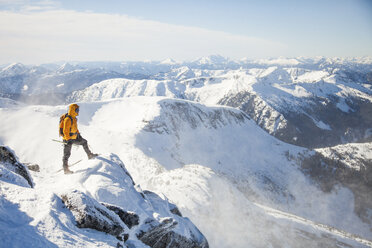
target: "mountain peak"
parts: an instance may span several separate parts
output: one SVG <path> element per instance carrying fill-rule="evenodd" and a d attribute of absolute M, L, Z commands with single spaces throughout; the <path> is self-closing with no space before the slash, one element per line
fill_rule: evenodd
<path fill-rule="evenodd" d="M 171 65 L 178 64 L 178 62 L 171 58 L 168 58 L 160 62 L 160 64 L 166 64 Z"/>
<path fill-rule="evenodd" d="M 209 55 L 211 56 L 202 57 L 196 60 L 195 62 L 202 65 L 203 64 L 223 64 L 228 62 L 229 60 L 226 58 L 220 55 Z"/>
<path fill-rule="evenodd" d="M 8 67 L 3 68 L 1 72 L 10 75 L 21 74 L 27 71 L 27 67 L 21 63 L 13 63 L 7 66 Z"/>
<path fill-rule="evenodd" d="M 77 69 L 82 69 L 78 66 L 76 66 L 69 64 L 71 63 L 65 63 L 57 69 L 57 72 L 62 73 L 69 72 L 73 71 Z"/>

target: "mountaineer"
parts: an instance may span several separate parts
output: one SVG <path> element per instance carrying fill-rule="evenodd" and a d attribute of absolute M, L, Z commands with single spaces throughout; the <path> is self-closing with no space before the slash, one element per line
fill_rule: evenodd
<path fill-rule="evenodd" d="M 82 145 L 89 159 L 91 159 L 99 155 L 91 152 L 88 146 L 87 140 L 84 139 L 80 134 L 77 125 L 77 118 L 75 117 L 79 115 L 79 106 L 76 104 L 69 105 L 68 113 L 61 116 L 60 121 L 60 128 L 59 133 L 63 138 L 64 147 L 63 154 L 63 169 L 65 174 L 70 174 L 74 173 L 68 168 L 68 160 L 71 154 L 71 149 L 73 144 L 76 145 Z"/>

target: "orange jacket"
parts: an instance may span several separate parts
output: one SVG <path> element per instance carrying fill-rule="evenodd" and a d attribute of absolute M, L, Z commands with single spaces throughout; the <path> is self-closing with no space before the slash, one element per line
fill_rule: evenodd
<path fill-rule="evenodd" d="M 63 139 L 67 141 L 69 140 L 76 139 L 77 139 L 77 134 L 79 133 L 77 125 L 77 120 L 76 116 L 78 115 L 78 111 L 75 111 L 80 107 L 76 104 L 71 104 L 69 107 L 68 112 L 68 116 L 69 114 L 72 118 L 72 124 L 70 118 L 65 118 L 64 121 L 63 135 L 64 133 Z"/>

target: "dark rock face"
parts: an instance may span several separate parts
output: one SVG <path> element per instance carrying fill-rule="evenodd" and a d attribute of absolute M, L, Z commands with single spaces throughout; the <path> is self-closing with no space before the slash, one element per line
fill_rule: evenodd
<path fill-rule="evenodd" d="M 61 198 L 66 207 L 70 209 L 75 218 L 78 228 L 89 228 L 104 232 L 110 234 L 114 236 L 120 240 L 124 240 L 128 237 L 125 233 L 126 228 L 124 224 L 117 215 L 93 199 L 81 192 L 75 190 L 71 192 L 63 195 L 62 194 Z"/>
<path fill-rule="evenodd" d="M 172 247 L 193 248 L 208 248 L 209 245 L 206 239 L 200 231 L 190 222 L 188 218 L 184 218 L 181 214 L 176 205 L 171 203 L 167 202 L 168 207 L 170 212 L 174 214 L 173 217 L 165 218 L 160 221 L 150 218 L 146 219 L 143 224 L 139 227 L 137 236 L 139 240 L 151 247 L 160 248 Z M 165 202 L 155 193 L 147 190 L 143 191 L 143 192 L 146 199 L 151 202 L 152 205 L 159 205 L 160 202 Z M 181 222 L 185 222 L 187 226 L 187 235 L 186 232 L 181 235 L 175 231 L 177 227 Z"/>
<path fill-rule="evenodd" d="M 139 216 L 136 214 L 132 212 L 128 212 L 117 206 L 111 205 L 106 203 L 102 203 L 102 205 L 103 205 L 110 210 L 116 213 L 119 217 L 130 229 L 135 226 L 139 225 Z"/>
<path fill-rule="evenodd" d="M 9 170 L 21 176 L 27 181 L 31 188 L 33 187 L 33 184 L 31 176 L 28 171 L 27 169 L 22 163 L 18 162 L 15 156 L 12 151 L 8 148 L 4 146 L 0 146 L 0 163 L 4 164 L 5 167 Z"/>
<path fill-rule="evenodd" d="M 347 98 L 346 103 L 352 110 L 345 112 L 339 109 L 337 105 L 341 100 L 333 96 L 329 96 L 329 98 L 321 98 L 317 97 L 293 100 L 294 102 L 282 104 L 281 109 L 277 109 L 261 99 L 256 95 L 249 92 L 240 92 L 234 95 L 227 96 L 219 101 L 220 104 L 238 108 L 246 113 L 262 128 L 277 138 L 287 143 L 309 148 L 327 147 L 352 142 L 365 142 L 372 139 L 371 131 L 372 123 L 372 102 L 358 98 Z M 315 124 L 315 119 L 329 125 L 325 128 L 322 128 Z M 299 102 L 298 108 L 294 109 L 290 106 L 298 100 Z M 306 102 L 306 106 L 300 106 L 301 102 Z M 273 131 L 273 123 L 277 123 Z"/>
<path fill-rule="evenodd" d="M 143 243 L 153 248 L 165 248 L 169 247 L 180 248 L 208 248 L 209 246 L 206 240 L 200 243 L 196 241 L 194 237 L 187 238 L 178 234 L 172 230 L 178 224 L 173 218 L 168 218 L 159 223 L 153 220 L 149 220 L 145 222 L 145 227 L 146 231 L 141 231 L 137 236 Z"/>
<path fill-rule="evenodd" d="M 173 206 L 172 205 L 170 211 L 174 214 L 179 216 L 182 217 L 182 215 L 178 208 L 177 207 L 177 206 L 172 204 Z"/>
<path fill-rule="evenodd" d="M 204 237 L 190 221 L 186 218 L 182 218 L 179 220 L 188 222 L 189 234 L 181 235 L 174 230 L 179 224 L 176 219 L 171 217 L 165 218 L 159 221 L 151 217 L 141 221 L 139 216 L 132 212 L 128 212 L 120 207 L 105 203 L 100 203 L 79 191 L 75 190 L 60 196 L 64 204 L 72 213 L 75 218 L 76 224 L 79 228 L 89 228 L 110 234 L 122 241 L 126 241 L 130 235 L 125 231 L 129 229 L 134 229 L 134 233 L 137 233 L 137 238 L 145 244 L 151 247 L 156 248 L 176 247 L 183 248 L 208 248 L 209 246 L 207 241 Z M 174 204 L 171 204 L 171 208 L 179 217 L 180 212 Z M 154 198 L 157 194 L 147 191 L 145 195 L 150 194 Z"/>

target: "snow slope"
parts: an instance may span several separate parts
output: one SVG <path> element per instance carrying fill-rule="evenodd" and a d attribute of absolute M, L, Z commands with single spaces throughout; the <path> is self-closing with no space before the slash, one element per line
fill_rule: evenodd
<path fill-rule="evenodd" d="M 134 247 L 149 247 L 138 240 L 137 235 L 147 220 L 160 221 L 166 219 L 173 218 L 178 224 L 171 230 L 187 238 L 199 239 L 201 243 L 204 238 L 196 227 L 187 219 L 171 213 L 166 198 L 153 199 L 144 195 L 141 189 L 136 189 L 131 178 L 119 158 L 113 154 L 106 154 L 91 160 L 85 160 L 73 167 L 75 174 L 68 176 L 64 176 L 61 170 L 45 172 L 43 167 L 41 173 L 34 173 L 35 184 L 34 188 L 25 187 L 16 181 L 0 181 L 0 187 L 2 196 L 0 214 L 1 220 L 0 225 L 2 241 L 0 247 L 17 247 L 22 244 L 28 247 L 113 247 L 120 242 L 113 236 L 91 229 L 81 229 L 75 226 L 75 219 L 62 203 L 61 197 L 72 192 L 80 192 L 95 199 L 95 201 L 120 207 L 139 216 L 140 224 L 135 228 L 130 229 L 125 225 L 125 230 L 129 235 L 126 245 Z M 23 229 L 26 235 L 19 235 Z M 84 201 L 78 206 L 83 208 Z"/>
<path fill-rule="evenodd" d="M 33 174 L 36 184 L 34 189 L 21 187 L 16 184 L 0 182 L 2 198 L 7 204 L 2 205 L 2 220 L 5 214 L 9 217 L 3 221 L 1 227 L 5 231 L 1 235 L 2 238 L 1 247 L 19 247 L 23 246 L 32 247 L 114 247 L 118 242 L 115 237 L 94 230 L 84 229 L 80 229 L 75 226 L 73 216 L 64 206 L 60 198 L 60 193 L 68 192 L 68 189 L 86 190 L 83 184 L 77 180 L 84 177 L 94 176 L 94 173 L 89 173 L 89 169 L 92 165 L 92 161 L 87 168 L 82 162 L 82 172 L 68 178 L 64 177 L 62 172 L 57 173 L 56 170 L 43 175 L 37 173 Z M 23 216 L 19 221 L 17 216 Z"/>
<path fill-rule="evenodd" d="M 353 209 L 353 193 L 346 188 L 338 187 L 326 194 L 310 179 L 300 171 L 294 161 L 289 161 L 288 156 L 311 153 L 306 149 L 286 144 L 270 136 L 255 124 L 244 112 L 228 107 L 208 106 L 183 100 L 177 100 L 160 97 L 132 97 L 98 102 L 80 103 L 79 129 L 94 151 L 103 154 L 116 153 L 124 163 L 136 182 L 142 187 L 164 195 L 179 206 L 181 212 L 200 228 L 212 247 L 300 247 L 304 244 L 311 247 L 340 244 L 344 246 L 368 247 L 372 238 L 371 226 L 358 218 Z M 2 194 L 6 196 L 2 212 L 5 216 L 10 211 L 8 206 L 19 204 L 19 209 L 27 218 L 20 220 L 24 227 L 37 242 L 51 242 L 60 246 L 67 246 L 73 242 L 82 247 L 113 245 L 114 238 L 104 235 L 97 235 L 94 231 L 74 229 L 66 212 L 58 203 L 54 194 L 67 189 L 77 188 L 97 197 L 106 197 L 118 204 L 126 199 L 114 197 L 111 192 L 121 192 L 122 187 L 99 176 L 102 172 L 96 169 L 101 162 L 85 161 L 75 167 L 76 174 L 68 177 L 56 172 L 61 166 L 62 146 L 50 140 L 57 137 L 57 125 L 59 116 L 66 111 L 67 106 L 34 106 L 1 108 L 0 144 L 5 144 L 15 150 L 21 161 L 38 163 L 42 169 L 40 173 L 32 173 L 36 186 L 34 191 L 0 182 Z M 73 149 L 70 161 L 76 161 L 85 155 L 81 148 Z M 46 202 L 40 215 L 35 205 L 39 201 Z M 15 210 L 13 216 L 23 215 Z M 342 230 L 341 234 L 332 228 Z"/>

